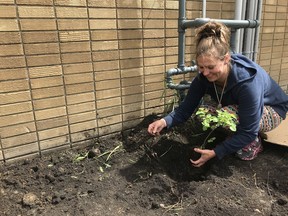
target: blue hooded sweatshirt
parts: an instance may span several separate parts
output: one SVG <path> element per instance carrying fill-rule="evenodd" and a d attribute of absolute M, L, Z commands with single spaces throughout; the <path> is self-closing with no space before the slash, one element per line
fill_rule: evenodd
<path fill-rule="evenodd" d="M 237 54 L 231 54 L 231 69 L 224 92 L 222 100 L 222 106 L 233 105 L 238 105 L 238 112 L 239 122 L 236 133 L 230 138 L 217 145 L 214 149 L 216 156 L 220 159 L 229 154 L 236 152 L 253 141 L 254 141 L 258 134 L 260 121 L 262 116 L 264 104 L 270 106 L 285 120 L 288 107 L 288 97 L 280 87 L 267 73 L 264 69 L 243 55 Z M 164 118 L 168 128 L 184 122 L 190 117 L 198 106 L 203 96 L 208 93 L 216 102 L 217 98 L 213 84 L 214 83 L 208 81 L 200 72 L 193 80 L 186 96 L 183 102 L 172 112 Z"/>

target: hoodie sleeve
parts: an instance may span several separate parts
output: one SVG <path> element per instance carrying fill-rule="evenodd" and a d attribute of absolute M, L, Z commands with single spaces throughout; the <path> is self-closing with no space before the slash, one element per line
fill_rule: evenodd
<path fill-rule="evenodd" d="M 163 118 L 166 122 L 167 126 L 167 128 L 169 128 L 184 122 L 192 115 L 195 109 L 196 109 L 205 93 L 206 89 L 206 85 L 204 80 L 202 79 L 200 74 L 194 78 L 191 83 L 190 87 L 186 96 L 182 103 L 173 111 L 165 117 Z"/>
<path fill-rule="evenodd" d="M 263 111 L 264 102 L 263 101 L 263 96 L 264 92 L 262 88 L 261 80 L 255 79 L 251 79 L 251 80 L 244 82 L 237 87 L 236 94 L 239 103 L 238 110 L 239 123 L 237 126 L 237 130 L 235 134 L 231 138 L 226 140 L 220 144 L 216 146 L 214 150 L 216 154 L 219 159 L 223 158 L 225 155 L 233 153 L 239 150 L 253 141 L 257 137 L 259 129 L 259 125 Z"/>

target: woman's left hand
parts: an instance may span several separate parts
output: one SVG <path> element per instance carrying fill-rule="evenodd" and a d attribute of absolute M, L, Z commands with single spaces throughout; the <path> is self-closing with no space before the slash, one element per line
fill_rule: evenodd
<path fill-rule="evenodd" d="M 201 156 L 198 160 L 194 161 L 191 158 L 190 160 L 193 166 L 195 167 L 199 167 L 203 165 L 209 160 L 216 156 L 215 152 L 213 151 L 215 150 L 202 149 L 198 148 L 194 148 L 194 151 L 200 153 L 201 155 Z"/>

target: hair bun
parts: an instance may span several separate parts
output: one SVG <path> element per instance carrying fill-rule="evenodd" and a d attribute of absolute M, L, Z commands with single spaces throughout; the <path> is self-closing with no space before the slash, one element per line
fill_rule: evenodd
<path fill-rule="evenodd" d="M 210 37 L 219 38 L 220 40 L 221 36 L 221 26 L 220 26 L 215 23 L 211 22 L 212 23 L 207 23 L 201 30 L 201 27 L 197 34 L 201 39 Z"/>
<path fill-rule="evenodd" d="M 223 24 L 219 22 L 211 21 L 201 26 L 196 29 L 196 35 L 195 39 L 196 43 L 196 58 L 204 53 L 213 53 L 213 55 L 217 55 L 218 58 L 222 58 L 230 49 L 230 30 Z"/>

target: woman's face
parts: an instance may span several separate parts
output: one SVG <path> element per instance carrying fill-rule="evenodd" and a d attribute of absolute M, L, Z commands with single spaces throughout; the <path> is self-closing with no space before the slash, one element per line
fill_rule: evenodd
<path fill-rule="evenodd" d="M 228 58 L 226 54 L 224 58 L 224 59 L 221 60 L 210 55 L 202 55 L 197 58 L 197 60 L 198 70 L 211 82 L 217 82 L 215 81 L 222 82 L 226 79 L 227 71 L 227 60 Z"/>

